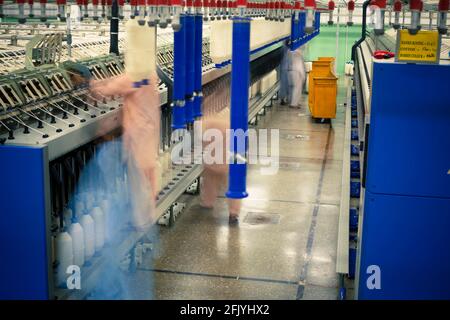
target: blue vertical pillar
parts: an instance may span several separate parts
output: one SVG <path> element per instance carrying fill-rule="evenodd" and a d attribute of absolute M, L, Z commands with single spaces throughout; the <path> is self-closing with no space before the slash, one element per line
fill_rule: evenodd
<path fill-rule="evenodd" d="M 303 10 L 301 13 L 300 11 L 299 19 L 298 30 L 299 38 L 301 41 L 300 45 L 304 44 L 305 42 L 304 38 L 305 36 L 305 31 L 304 31 L 306 20 L 306 14 Z"/>
<path fill-rule="evenodd" d="M 185 20 L 185 15 L 181 14 L 180 17 L 180 23 L 181 27 L 178 31 L 174 31 L 174 61 L 173 84 L 173 96 L 172 119 L 172 127 L 174 130 L 186 128 L 185 106 L 186 69 L 185 34 L 186 27 Z"/>
<path fill-rule="evenodd" d="M 315 29 L 316 33 L 319 33 L 320 27 L 320 13 L 321 12 L 317 11 L 315 13 Z"/>
<path fill-rule="evenodd" d="M 194 79 L 195 79 L 194 84 L 194 103 L 193 114 L 194 118 L 198 118 L 202 116 L 202 54 L 202 38 L 203 18 L 201 12 L 197 12 L 195 16 L 195 45 L 194 54 L 195 58 L 194 65 L 195 74 Z"/>
<path fill-rule="evenodd" d="M 238 134 L 231 134 L 230 148 L 232 159 L 229 165 L 229 177 L 228 190 L 226 194 L 228 198 L 240 199 L 248 196 L 246 189 L 246 179 L 247 167 L 246 158 L 248 146 L 248 140 L 247 136 L 248 126 L 248 95 L 249 81 L 250 59 L 250 19 L 245 17 L 235 17 L 233 20 L 232 45 L 232 62 L 231 85 L 231 113 L 230 111 L 231 128 L 236 133 L 236 130 L 242 130 L 244 136 Z M 240 143 L 239 139 L 244 139 L 245 143 Z"/>
<path fill-rule="evenodd" d="M 297 46 L 298 36 L 297 28 L 298 24 L 298 20 L 296 21 L 295 17 L 295 13 L 293 13 L 291 17 L 291 31 L 290 42 L 290 46 L 291 50 L 295 50 L 296 44 Z"/>
<path fill-rule="evenodd" d="M 195 74 L 194 61 L 195 53 L 194 55 L 195 45 L 195 29 L 194 25 L 195 17 L 193 13 L 186 13 L 186 62 L 186 86 L 185 99 L 186 103 L 185 110 L 186 123 L 189 124 L 193 123 L 194 119 L 193 113 L 194 97 L 194 88 Z"/>

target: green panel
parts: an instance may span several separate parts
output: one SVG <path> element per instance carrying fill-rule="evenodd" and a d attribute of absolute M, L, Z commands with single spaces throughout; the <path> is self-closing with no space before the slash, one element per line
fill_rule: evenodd
<path fill-rule="evenodd" d="M 307 61 L 315 60 L 319 57 L 324 56 L 331 56 L 336 57 L 336 47 L 337 25 L 329 26 L 323 23 L 320 28 L 320 34 L 311 40 L 308 44 L 307 49 L 305 52 L 305 57 Z M 361 35 L 361 25 L 356 25 L 349 27 L 342 23 L 339 27 L 339 43 L 338 48 L 339 54 L 336 65 L 338 74 L 343 74 L 345 62 L 349 61 L 351 57 L 351 48 L 355 41 L 359 39 Z"/>

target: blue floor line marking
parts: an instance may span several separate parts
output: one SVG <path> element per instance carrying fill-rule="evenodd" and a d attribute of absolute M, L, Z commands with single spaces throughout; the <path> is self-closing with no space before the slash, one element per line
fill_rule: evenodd
<path fill-rule="evenodd" d="M 324 158 L 322 162 L 321 170 L 320 175 L 319 182 L 316 194 L 316 205 L 314 206 L 310 228 L 308 233 L 308 237 L 305 256 L 305 261 L 301 270 L 299 278 L 299 282 L 300 284 L 297 293 L 297 300 L 302 299 L 304 294 L 304 284 L 306 280 L 310 263 L 311 262 L 312 246 L 313 246 L 318 214 L 320 205 L 320 195 L 321 197 L 325 169 L 327 161 L 328 150 L 330 142 L 331 132 L 331 126 L 328 130 L 327 138 L 327 142 L 325 148 Z"/>

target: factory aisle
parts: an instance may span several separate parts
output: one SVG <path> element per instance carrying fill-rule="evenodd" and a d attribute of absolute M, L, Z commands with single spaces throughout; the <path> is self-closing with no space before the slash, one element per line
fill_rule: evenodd
<path fill-rule="evenodd" d="M 292 109 L 274 104 L 259 121 L 258 128 L 280 128 L 280 167 L 277 175 L 260 175 L 258 165 L 250 165 L 248 173 L 248 198 L 244 200 L 239 227 L 229 227 L 226 199 L 222 197 L 218 201 L 214 210 L 201 209 L 198 204 L 199 197 L 189 196 L 188 207 L 171 228 L 160 227 L 160 255 L 151 268 L 148 260 L 137 272 L 138 277 L 154 276 L 156 299 L 336 299 L 338 283 L 335 267 L 343 145 L 345 88 L 344 81 L 340 81 L 337 118 L 330 124 L 313 123 L 307 108 Z"/>

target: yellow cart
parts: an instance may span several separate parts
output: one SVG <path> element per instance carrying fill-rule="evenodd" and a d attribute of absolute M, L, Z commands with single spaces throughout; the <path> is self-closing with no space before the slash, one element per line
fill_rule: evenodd
<path fill-rule="evenodd" d="M 317 61 L 313 61 L 312 65 L 312 69 L 309 76 L 309 92 L 308 101 L 310 112 L 313 118 L 324 119 L 331 119 L 336 117 L 337 78 L 338 79 L 334 73 L 334 57 L 320 57 Z"/>

